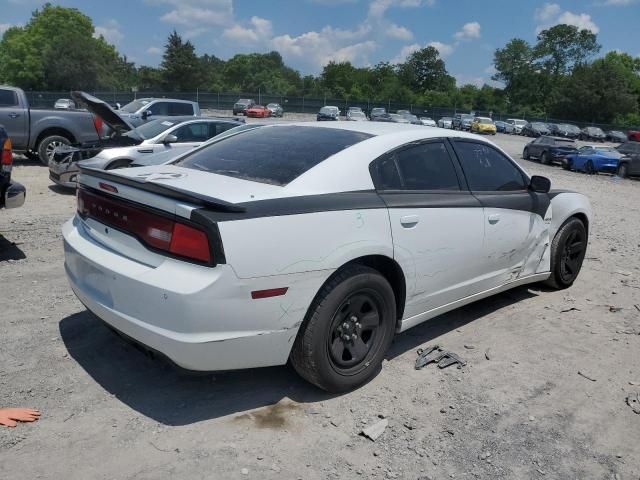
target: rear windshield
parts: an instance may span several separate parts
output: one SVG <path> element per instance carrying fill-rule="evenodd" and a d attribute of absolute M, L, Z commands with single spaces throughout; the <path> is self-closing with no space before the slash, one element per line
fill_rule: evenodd
<path fill-rule="evenodd" d="M 282 186 L 286 185 L 316 165 L 338 152 L 372 136 L 365 133 L 329 128 L 319 128 L 299 126 L 273 127 L 253 129 L 212 144 L 175 163 L 180 166 L 252 181 Z"/>

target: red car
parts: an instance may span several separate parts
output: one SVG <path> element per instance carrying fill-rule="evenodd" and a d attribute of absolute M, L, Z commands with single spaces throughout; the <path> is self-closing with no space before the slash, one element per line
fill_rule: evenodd
<path fill-rule="evenodd" d="M 633 141 L 640 142 L 640 131 L 629 131 L 628 134 L 628 139 L 629 141 Z"/>
<path fill-rule="evenodd" d="M 271 111 L 264 106 L 260 105 L 254 105 L 249 108 L 245 109 L 244 112 L 245 116 L 249 117 L 258 118 L 263 118 L 271 116 Z"/>

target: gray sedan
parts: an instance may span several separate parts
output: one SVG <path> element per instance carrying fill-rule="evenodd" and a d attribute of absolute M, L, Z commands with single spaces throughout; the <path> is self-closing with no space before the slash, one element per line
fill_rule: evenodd
<path fill-rule="evenodd" d="M 191 150 L 217 135 L 244 124 L 233 119 L 196 117 L 169 117 L 153 120 L 107 141 L 101 147 L 69 148 L 58 151 L 49 163 L 50 179 L 55 183 L 64 187 L 75 188 L 79 169 L 77 163 L 81 158 L 89 166 L 106 170 L 124 167 L 136 162 L 143 162 L 146 157 L 153 157 L 153 163 L 163 163 L 183 153 Z"/>

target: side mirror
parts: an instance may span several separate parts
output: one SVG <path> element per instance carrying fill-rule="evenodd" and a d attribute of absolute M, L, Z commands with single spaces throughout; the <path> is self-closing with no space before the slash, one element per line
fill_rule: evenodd
<path fill-rule="evenodd" d="M 551 182 L 548 178 L 541 176 L 535 175 L 531 177 L 529 187 L 530 190 L 539 193 L 548 193 L 551 188 Z"/>
<path fill-rule="evenodd" d="M 176 143 L 178 140 L 177 136 L 172 134 L 168 134 L 163 138 L 162 143 L 165 144 Z"/>
<path fill-rule="evenodd" d="M 141 116 L 143 120 L 145 120 L 149 117 L 152 116 L 152 112 L 150 110 L 146 110 L 144 111 L 143 111 Z"/>

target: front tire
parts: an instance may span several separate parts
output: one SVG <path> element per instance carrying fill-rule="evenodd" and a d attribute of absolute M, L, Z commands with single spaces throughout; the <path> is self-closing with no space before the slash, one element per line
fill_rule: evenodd
<path fill-rule="evenodd" d="M 290 357 L 293 367 L 304 379 L 329 392 L 342 392 L 351 390 L 369 381 L 378 371 L 385 354 L 393 338 L 396 324 L 396 307 L 394 293 L 388 281 L 377 270 L 355 264 L 341 270 L 323 286 L 311 305 L 295 341 Z"/>
<path fill-rule="evenodd" d="M 52 136 L 45 137 L 40 143 L 37 148 L 39 160 L 45 165 L 48 166 L 50 160 L 53 156 L 56 148 L 60 146 L 66 145 L 70 145 L 71 141 L 67 138 L 59 135 L 50 135 Z"/>
<path fill-rule="evenodd" d="M 573 284 L 579 273 L 586 253 L 587 241 L 587 234 L 585 226 L 581 220 L 575 217 L 571 217 L 564 223 L 556 234 L 551 246 L 551 275 L 545 283 L 549 286 L 556 289 L 562 289 L 570 287 Z"/>
<path fill-rule="evenodd" d="M 529 152 L 528 148 L 525 148 L 522 155 L 524 160 L 529 160 L 530 158 Z"/>
<path fill-rule="evenodd" d="M 589 174 L 587 175 L 591 175 L 595 174 L 595 170 L 593 164 L 594 163 L 590 160 L 588 160 L 585 165 L 585 173 Z"/>

